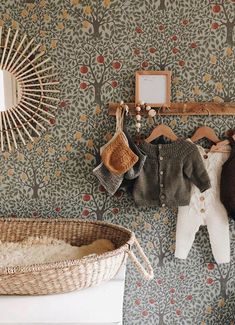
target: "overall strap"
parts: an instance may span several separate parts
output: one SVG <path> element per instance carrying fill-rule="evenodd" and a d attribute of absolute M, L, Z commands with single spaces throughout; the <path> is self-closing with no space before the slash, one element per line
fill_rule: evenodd
<path fill-rule="evenodd" d="M 230 136 L 228 139 L 230 144 L 232 148 L 235 147 L 235 141 L 233 137 L 234 136 Z"/>

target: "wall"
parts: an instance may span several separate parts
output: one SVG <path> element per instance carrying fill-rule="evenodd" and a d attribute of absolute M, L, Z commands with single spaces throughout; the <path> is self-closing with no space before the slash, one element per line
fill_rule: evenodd
<path fill-rule="evenodd" d="M 234 74 L 235 70 L 234 49 L 234 0 L 195 1 L 191 0 L 130 1 L 112 0 L 91 0 L 21 1 L 7 0 L 0 3 L 1 24 L 17 28 L 40 41 L 57 68 L 61 83 L 61 101 L 51 126 L 41 138 L 12 154 L 6 152 L 0 156 L 0 185 L 1 215 L 23 217 L 29 216 L 57 217 L 61 216 L 100 219 L 122 224 L 134 230 L 151 261 L 155 271 L 155 280 L 146 284 L 132 266 L 128 266 L 124 312 L 125 324 L 198 325 L 222 325 L 234 324 L 235 296 L 235 262 L 234 258 L 235 238 L 234 223 L 231 222 L 232 261 L 230 265 L 218 266 L 214 263 L 206 229 L 200 230 L 188 259 L 184 262 L 174 260 L 176 209 L 137 209 L 131 198 L 121 192 L 110 198 L 98 184 L 91 171 L 96 166 L 98 148 L 109 139 L 114 129 L 114 119 L 107 115 L 107 102 L 121 100 L 133 100 L 134 88 L 134 71 L 141 69 L 172 69 L 172 101 L 196 101 L 235 101 Z M 179 136 L 190 136 L 197 126 L 205 122 L 222 135 L 224 131 L 234 126 L 234 117 L 189 117 L 169 117 L 162 120 L 170 125 Z M 148 135 L 150 127 L 146 123 L 142 132 Z M 135 126 L 133 119 L 128 126 Z"/>

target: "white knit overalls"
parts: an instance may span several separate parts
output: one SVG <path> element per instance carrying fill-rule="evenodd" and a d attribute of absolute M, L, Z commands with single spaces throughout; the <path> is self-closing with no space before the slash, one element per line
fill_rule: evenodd
<path fill-rule="evenodd" d="M 230 263 L 230 250 L 229 225 L 227 213 L 223 205 L 220 200 L 220 180 L 222 165 L 229 158 L 229 153 L 210 152 L 206 153 L 206 150 L 200 146 L 197 146 L 204 162 L 207 171 L 211 181 L 211 188 L 201 194 L 199 190 L 194 184 L 192 187 L 191 199 L 189 205 L 179 207 L 177 220 L 176 233 L 176 244 L 175 257 L 182 259 L 186 259 L 191 248 L 197 232 L 202 224 L 203 225 L 207 226 L 213 255 L 217 263 Z"/>

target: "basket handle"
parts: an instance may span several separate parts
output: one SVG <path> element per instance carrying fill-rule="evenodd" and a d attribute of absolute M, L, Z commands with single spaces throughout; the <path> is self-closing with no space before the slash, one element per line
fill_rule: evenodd
<path fill-rule="evenodd" d="M 153 279 L 154 275 L 152 266 L 151 266 L 150 262 L 144 252 L 136 238 L 135 236 L 134 238 L 134 243 L 136 246 L 138 253 L 142 259 L 145 265 L 146 269 L 141 265 L 133 251 L 131 251 L 129 247 L 128 251 L 127 251 L 130 258 L 133 263 L 137 269 L 140 274 L 147 280 L 149 280 Z"/>

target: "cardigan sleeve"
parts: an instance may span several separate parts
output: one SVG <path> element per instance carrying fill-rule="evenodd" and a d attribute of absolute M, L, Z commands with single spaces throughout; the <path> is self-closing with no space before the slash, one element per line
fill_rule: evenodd
<path fill-rule="evenodd" d="M 184 165 L 183 169 L 184 173 L 191 181 L 191 182 L 199 188 L 200 192 L 203 192 L 210 188 L 211 186 L 209 177 L 200 154 L 197 148 L 195 148 L 186 158 L 184 162 Z"/>

